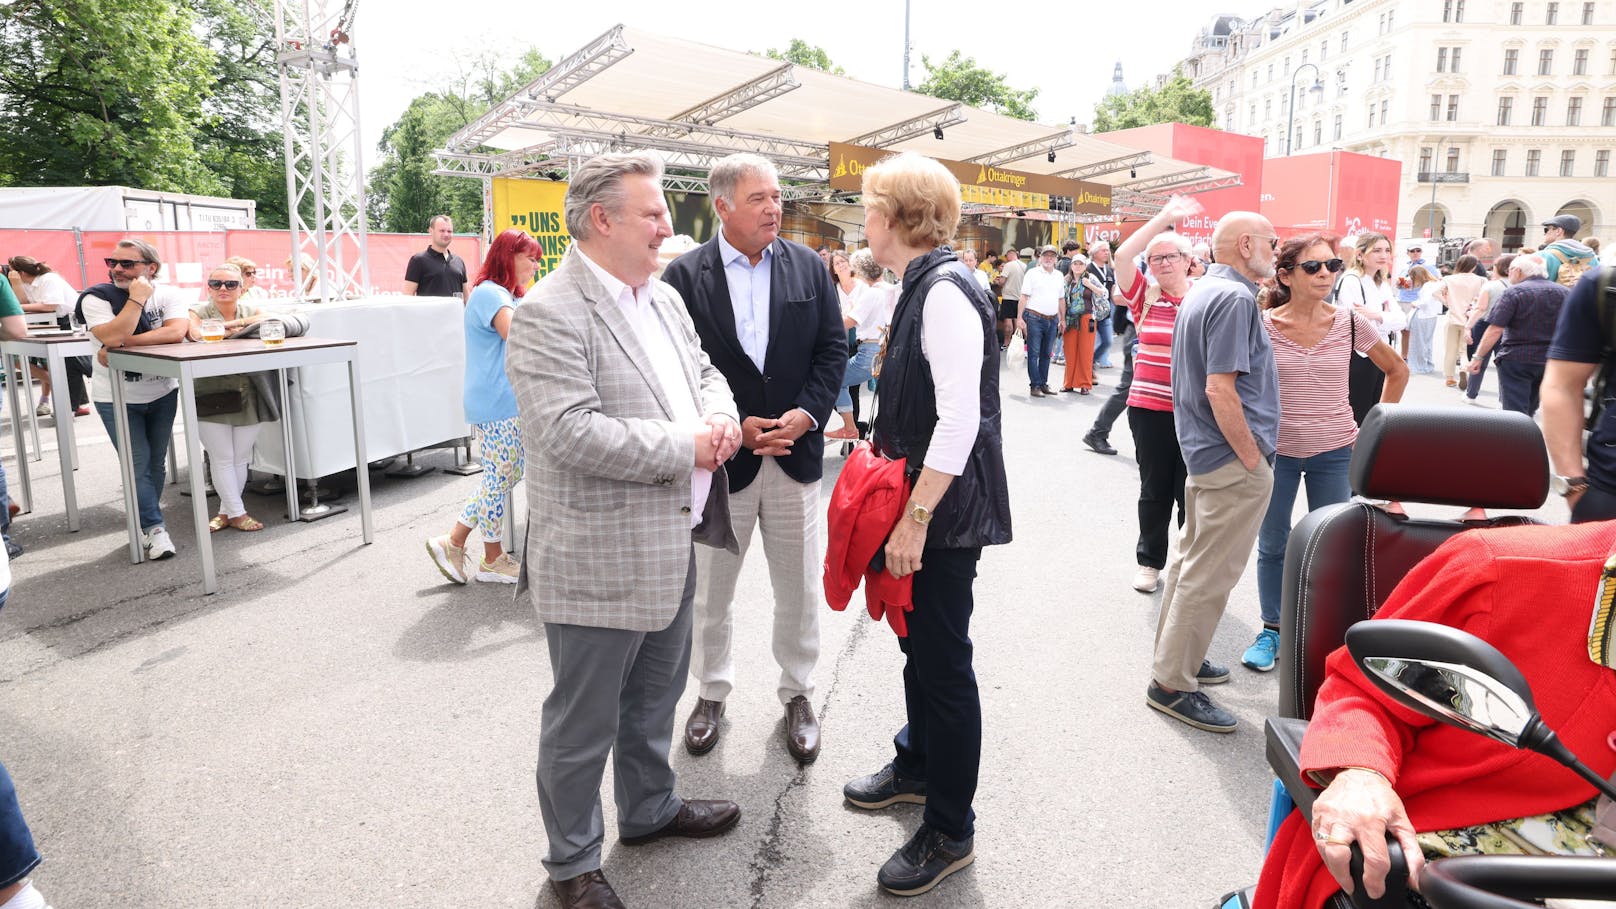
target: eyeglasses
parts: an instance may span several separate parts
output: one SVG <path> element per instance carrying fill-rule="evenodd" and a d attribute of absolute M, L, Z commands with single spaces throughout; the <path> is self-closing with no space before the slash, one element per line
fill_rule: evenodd
<path fill-rule="evenodd" d="M 1175 253 L 1147 257 L 1147 264 L 1154 266 L 1167 265 L 1176 263 L 1180 261 L 1184 258 L 1183 254 L 1175 252 Z"/>
<path fill-rule="evenodd" d="M 241 288 L 241 282 L 236 280 L 213 280 L 211 279 L 207 281 L 207 286 L 211 289 L 217 290 L 220 289 L 235 290 Z"/>
<path fill-rule="evenodd" d="M 1280 240 L 1277 236 L 1267 236 L 1251 234 L 1246 234 L 1242 236 L 1252 237 L 1261 240 L 1267 240 L 1271 250 L 1277 250 Z"/>
<path fill-rule="evenodd" d="M 103 260 L 106 268 L 120 268 L 126 270 L 132 269 L 138 266 L 150 263 L 145 260 L 132 260 L 111 258 L 109 257 Z"/>
<path fill-rule="evenodd" d="M 1346 265 L 1341 258 L 1333 258 L 1326 261 L 1310 260 L 1297 263 L 1293 268 L 1300 269 L 1309 275 L 1317 275 L 1321 268 L 1326 269 L 1332 274 L 1341 272 Z"/>

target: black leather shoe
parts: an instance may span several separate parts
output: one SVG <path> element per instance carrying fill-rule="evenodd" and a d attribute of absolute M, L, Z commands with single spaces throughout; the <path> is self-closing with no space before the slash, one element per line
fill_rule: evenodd
<path fill-rule="evenodd" d="M 666 837 L 706 838 L 721 835 L 735 826 L 740 819 L 741 808 L 733 801 L 689 799 L 684 800 L 678 813 L 663 827 L 648 834 L 634 837 L 620 837 L 620 844 L 633 846 L 647 844 Z"/>
<path fill-rule="evenodd" d="M 875 773 L 851 781 L 844 786 L 844 798 L 854 806 L 869 810 L 876 810 L 901 802 L 925 805 L 927 798 L 925 782 L 906 780 L 897 775 L 893 763 L 889 763 Z"/>
<path fill-rule="evenodd" d="M 1117 450 L 1109 444 L 1105 437 L 1091 430 L 1083 436 L 1082 442 L 1096 452 L 1105 455 L 1117 455 Z"/>
<path fill-rule="evenodd" d="M 563 909 L 626 909 L 600 870 L 594 870 L 564 881 L 551 880 L 551 885 L 559 898 Z"/>
<path fill-rule="evenodd" d="M 953 841 L 923 822 L 914 836 L 883 865 L 878 874 L 878 882 L 883 889 L 900 896 L 914 896 L 927 892 L 951 874 L 974 862 L 973 837 Z"/>
<path fill-rule="evenodd" d="M 688 752 L 693 755 L 702 755 L 712 750 L 719 738 L 719 721 L 725 711 L 724 702 L 699 698 L 685 725 L 684 742 Z"/>
<path fill-rule="evenodd" d="M 1056 394 L 1049 385 L 1044 385 L 1039 387 L 1045 396 L 1055 396 Z"/>
<path fill-rule="evenodd" d="M 785 706 L 785 738 L 788 751 L 794 759 L 803 764 L 811 763 L 817 758 L 820 747 L 820 729 L 812 707 L 806 697 L 800 695 L 792 698 Z"/>

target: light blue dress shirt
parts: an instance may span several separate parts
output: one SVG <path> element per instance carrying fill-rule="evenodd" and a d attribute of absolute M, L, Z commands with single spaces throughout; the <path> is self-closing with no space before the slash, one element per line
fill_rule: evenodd
<path fill-rule="evenodd" d="M 750 263 L 747 255 L 732 246 L 719 230 L 718 238 L 719 248 L 734 314 L 737 336 L 743 350 L 754 363 L 760 374 L 763 373 L 770 333 L 770 297 L 773 248 L 765 248 L 759 261 L 755 266 Z"/>

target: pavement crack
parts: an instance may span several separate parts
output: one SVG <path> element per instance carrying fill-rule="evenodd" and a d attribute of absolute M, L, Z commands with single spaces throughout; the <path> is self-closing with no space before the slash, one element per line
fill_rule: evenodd
<path fill-rule="evenodd" d="M 783 845 L 786 809 L 793 793 L 807 785 L 808 767 L 799 766 L 798 770 L 774 799 L 773 810 L 765 835 L 749 861 L 751 909 L 762 909 L 767 903 L 770 879 L 785 863 L 786 857 Z M 872 624 L 863 620 L 856 611 L 853 615 L 855 624 L 837 658 L 830 674 L 830 679 L 818 718 L 822 729 L 828 724 L 844 677 L 844 671 L 849 665 Z"/>

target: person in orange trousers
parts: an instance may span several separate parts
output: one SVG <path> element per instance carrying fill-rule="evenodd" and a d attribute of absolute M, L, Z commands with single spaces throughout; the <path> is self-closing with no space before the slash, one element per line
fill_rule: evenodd
<path fill-rule="evenodd" d="M 1065 361 L 1065 373 L 1062 391 L 1089 395 L 1093 385 L 1093 364 L 1095 345 L 1095 328 L 1087 296 L 1092 295 L 1093 289 L 1089 288 L 1086 296 L 1082 274 L 1088 263 L 1080 256 L 1074 256 L 1068 275 L 1065 307 L 1062 320 Z"/>

